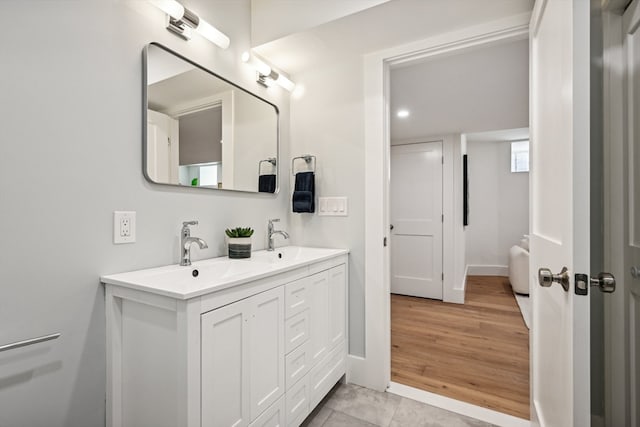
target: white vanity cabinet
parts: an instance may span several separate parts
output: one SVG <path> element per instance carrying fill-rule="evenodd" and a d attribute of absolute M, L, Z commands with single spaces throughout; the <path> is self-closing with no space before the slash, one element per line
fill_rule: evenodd
<path fill-rule="evenodd" d="M 163 426 L 170 427 L 257 427 L 298 426 L 346 372 L 347 336 L 347 251 L 328 250 L 327 255 L 318 260 L 309 260 L 302 265 L 282 263 L 282 268 L 272 268 L 265 274 L 257 273 L 230 285 L 186 289 L 183 282 L 169 293 L 168 286 L 155 288 L 131 277 L 156 277 L 151 274 L 137 272 L 103 277 L 106 288 L 107 341 L 107 427 Z M 207 266 L 194 264 L 185 271 L 200 269 L 199 275 L 205 275 Z"/>
<path fill-rule="evenodd" d="M 248 425 L 248 421 L 254 419 L 283 395 L 285 383 L 284 370 L 284 295 L 282 287 L 273 289 L 203 314 L 201 318 L 202 412 L 202 426 L 237 426 Z"/>

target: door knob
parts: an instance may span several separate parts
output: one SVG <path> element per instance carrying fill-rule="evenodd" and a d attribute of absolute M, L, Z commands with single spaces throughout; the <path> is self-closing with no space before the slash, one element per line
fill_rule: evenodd
<path fill-rule="evenodd" d="M 631 267 L 631 276 L 636 279 L 640 279 L 640 266 L 633 266 L 635 267 Z"/>
<path fill-rule="evenodd" d="M 616 281 L 613 274 L 600 272 L 597 277 L 591 277 L 586 274 L 575 274 L 575 293 L 578 295 L 588 295 L 588 290 L 589 286 L 597 286 L 601 292 L 608 293 L 614 292 L 616 287 Z"/>
<path fill-rule="evenodd" d="M 610 273 L 606 273 L 600 272 L 596 278 L 590 278 L 590 282 L 591 286 L 598 286 L 601 291 L 605 293 L 611 293 L 615 291 L 616 285 L 616 281 L 614 276 Z"/>
<path fill-rule="evenodd" d="M 390 230 L 393 230 L 394 229 L 394 225 L 392 224 L 390 224 Z"/>
<path fill-rule="evenodd" d="M 538 277 L 540 286 L 545 287 L 550 287 L 554 282 L 561 284 L 561 285 L 565 291 L 569 291 L 570 281 L 570 276 L 567 267 L 563 267 L 563 268 L 559 274 L 554 274 L 547 268 L 540 268 L 538 271 Z"/>

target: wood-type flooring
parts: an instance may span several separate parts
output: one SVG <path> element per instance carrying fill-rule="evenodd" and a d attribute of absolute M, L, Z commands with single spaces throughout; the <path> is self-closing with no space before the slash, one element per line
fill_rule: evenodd
<path fill-rule="evenodd" d="M 391 295 L 391 377 L 392 381 L 466 402 L 529 420 L 529 332 L 524 323 L 507 278 L 498 276 L 467 276 L 465 305 L 445 303 L 440 301 L 397 295 Z"/>

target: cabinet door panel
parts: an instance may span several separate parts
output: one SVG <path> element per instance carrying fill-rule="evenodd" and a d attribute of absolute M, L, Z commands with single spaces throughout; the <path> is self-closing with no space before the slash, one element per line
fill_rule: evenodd
<path fill-rule="evenodd" d="M 330 353 L 316 366 L 308 373 L 309 377 L 310 407 L 311 411 L 324 397 L 345 373 L 346 369 L 346 343 L 343 342 Z"/>
<path fill-rule="evenodd" d="M 312 366 L 319 362 L 328 352 L 329 330 L 328 314 L 329 288 L 328 271 L 323 271 L 309 277 L 309 283 L 311 299 L 310 300 L 310 331 Z"/>
<path fill-rule="evenodd" d="M 285 385 L 284 358 L 284 292 L 283 287 L 279 287 L 247 299 L 250 306 L 251 315 L 250 324 L 250 352 L 249 356 L 250 370 L 250 388 L 251 420 L 255 419 L 284 393 Z"/>
<path fill-rule="evenodd" d="M 247 323 L 246 306 L 245 302 L 242 301 L 201 315 L 202 375 L 202 406 L 201 410 L 203 427 L 225 427 L 230 426 L 239 427 L 248 425 L 250 416 L 248 393 L 249 386 L 247 350 L 249 342 Z"/>
<path fill-rule="evenodd" d="M 345 339 L 346 333 L 346 267 L 345 264 L 329 269 L 329 350 L 333 349 Z"/>

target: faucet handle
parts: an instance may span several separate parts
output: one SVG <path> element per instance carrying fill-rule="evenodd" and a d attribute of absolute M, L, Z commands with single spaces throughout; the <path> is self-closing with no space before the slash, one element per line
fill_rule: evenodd
<path fill-rule="evenodd" d="M 280 222 L 280 219 L 278 218 L 274 219 L 269 219 L 270 224 L 271 223 L 276 222 Z"/>
<path fill-rule="evenodd" d="M 198 221 L 194 220 L 190 220 L 192 221 L 183 221 L 183 227 L 186 227 L 194 225 L 198 225 Z"/>

